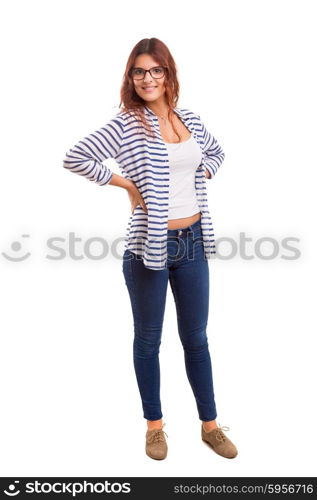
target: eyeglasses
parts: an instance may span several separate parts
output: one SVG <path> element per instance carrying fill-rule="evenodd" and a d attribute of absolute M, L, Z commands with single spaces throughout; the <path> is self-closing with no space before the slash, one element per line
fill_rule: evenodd
<path fill-rule="evenodd" d="M 163 77 L 165 73 L 165 68 L 161 66 L 157 66 L 152 68 L 148 70 L 144 70 L 143 68 L 132 68 L 131 70 L 131 74 L 132 78 L 136 80 L 140 80 L 144 79 L 147 72 L 149 72 L 153 79 L 159 79 Z"/>

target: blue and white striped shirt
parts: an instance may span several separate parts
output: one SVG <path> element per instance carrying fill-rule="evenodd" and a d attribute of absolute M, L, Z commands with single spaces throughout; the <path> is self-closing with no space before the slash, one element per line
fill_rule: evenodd
<path fill-rule="evenodd" d="M 145 267 L 155 270 L 165 269 L 167 265 L 167 244 L 169 185 L 169 168 L 168 151 L 161 135 L 157 116 L 150 108 L 144 106 L 146 117 L 151 119 L 155 132 L 155 137 L 151 137 L 144 128 L 140 129 L 140 123 L 133 112 L 120 112 L 102 127 L 80 141 L 66 153 L 62 166 L 102 186 L 107 185 L 112 178 L 113 172 L 108 166 L 101 164 L 105 159 L 114 158 L 118 164 L 123 176 L 134 182 L 145 202 L 148 212 L 147 214 L 139 204 L 130 216 L 126 232 L 124 248 L 142 256 Z M 224 159 L 225 155 L 221 147 L 215 138 L 206 128 L 198 115 L 188 109 L 174 108 L 175 112 L 200 146 L 202 151 L 202 160 L 195 173 L 195 187 L 198 204 L 201 212 L 201 225 L 205 256 L 207 258 L 216 253 L 213 226 L 208 207 L 206 180 L 213 178 Z M 209 179 L 205 174 L 206 169 L 211 174 Z"/>

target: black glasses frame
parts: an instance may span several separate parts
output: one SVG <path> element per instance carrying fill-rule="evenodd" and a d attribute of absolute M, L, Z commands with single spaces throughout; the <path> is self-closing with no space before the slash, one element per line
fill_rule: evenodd
<path fill-rule="evenodd" d="M 163 66 L 156 66 L 154 67 L 153 67 L 148 70 L 138 67 L 132 67 L 130 71 L 131 77 L 136 80 L 143 80 L 145 77 L 147 72 L 149 72 L 152 78 L 156 79 L 160 79 L 164 77 L 166 73 L 167 68 Z M 162 68 L 163 70 L 163 75 L 159 77 L 155 76 L 150 72 L 153 70 L 158 68 Z M 143 75 L 139 78 L 136 78 L 132 73 L 134 72 L 132 71 L 137 69 L 141 70 L 143 71 Z"/>

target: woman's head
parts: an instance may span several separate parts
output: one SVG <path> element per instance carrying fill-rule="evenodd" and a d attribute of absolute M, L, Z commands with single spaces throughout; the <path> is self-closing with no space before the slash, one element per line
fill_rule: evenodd
<path fill-rule="evenodd" d="M 130 72 L 136 94 L 145 102 L 145 104 L 155 101 L 165 101 L 166 81 L 167 67 L 162 66 L 152 55 L 145 53 L 137 56 L 132 67 Z"/>
<path fill-rule="evenodd" d="M 177 77 L 177 69 L 173 58 L 167 46 L 160 40 L 156 38 L 146 38 L 138 42 L 132 50 L 129 56 L 124 74 L 123 81 L 120 93 L 122 109 L 124 111 L 135 110 L 140 117 L 143 123 L 143 106 L 155 102 L 164 102 L 167 106 L 170 113 L 177 104 L 179 96 L 179 85 Z M 146 91 L 145 87 L 149 86 L 154 88 L 150 91 Z M 151 70 L 151 72 L 143 70 Z"/>

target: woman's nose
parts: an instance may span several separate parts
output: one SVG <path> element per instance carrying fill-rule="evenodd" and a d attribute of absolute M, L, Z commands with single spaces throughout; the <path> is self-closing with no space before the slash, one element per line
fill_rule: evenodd
<path fill-rule="evenodd" d="M 148 72 L 145 76 L 143 81 L 146 83 L 148 83 L 152 82 L 152 78 Z"/>

